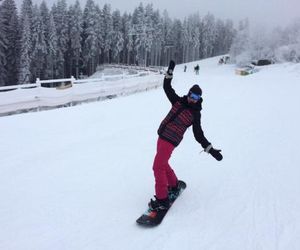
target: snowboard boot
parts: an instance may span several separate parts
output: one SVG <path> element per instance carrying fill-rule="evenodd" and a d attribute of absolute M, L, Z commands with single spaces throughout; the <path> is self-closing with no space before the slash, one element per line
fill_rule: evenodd
<path fill-rule="evenodd" d="M 148 205 L 151 210 L 162 211 L 167 211 L 170 207 L 171 204 L 169 198 L 161 199 L 159 199 L 155 196 L 156 199 L 155 200 L 151 199 Z"/>
<path fill-rule="evenodd" d="M 173 202 L 179 195 L 182 189 L 183 189 L 187 186 L 186 185 L 183 181 L 179 180 L 178 179 L 177 184 L 175 187 L 169 187 L 168 190 L 168 195 L 170 202 Z"/>

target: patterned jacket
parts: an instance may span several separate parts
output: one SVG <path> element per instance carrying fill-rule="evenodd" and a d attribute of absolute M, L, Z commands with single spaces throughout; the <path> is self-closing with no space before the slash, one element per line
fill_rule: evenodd
<path fill-rule="evenodd" d="M 165 78 L 163 86 L 165 92 L 168 98 L 172 105 L 171 109 L 160 125 L 158 132 L 159 137 L 169 142 L 175 146 L 178 146 L 182 139 L 184 134 L 188 127 L 193 126 L 193 131 L 195 139 L 200 143 L 203 148 L 207 148 L 211 143 L 205 138 L 203 131 L 201 127 L 201 120 L 202 98 L 195 104 L 189 104 L 187 100 L 187 96 L 179 97 L 175 92 L 171 85 L 172 79 Z"/>

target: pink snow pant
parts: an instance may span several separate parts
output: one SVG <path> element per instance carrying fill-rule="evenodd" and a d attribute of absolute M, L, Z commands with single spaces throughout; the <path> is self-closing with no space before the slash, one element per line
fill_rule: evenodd
<path fill-rule="evenodd" d="M 177 178 L 173 170 L 170 166 L 168 162 L 175 147 L 175 146 L 168 142 L 160 138 L 159 138 L 157 142 L 157 152 L 154 161 L 153 168 L 155 180 L 155 189 L 156 197 L 159 199 L 163 199 L 167 198 L 168 194 L 168 186 L 173 187 L 177 186 Z"/>

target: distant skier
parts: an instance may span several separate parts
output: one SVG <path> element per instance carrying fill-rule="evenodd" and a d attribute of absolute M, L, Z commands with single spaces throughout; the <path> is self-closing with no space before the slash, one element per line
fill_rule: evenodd
<path fill-rule="evenodd" d="M 174 61 L 170 61 L 169 67 L 165 76 L 163 86 L 166 95 L 172 105 L 171 109 L 160 125 L 158 132 L 159 137 L 157 143 L 157 152 L 154 160 L 153 167 L 155 182 L 155 200 L 152 200 L 148 203 L 150 208 L 158 211 L 168 209 L 170 205 L 170 193 L 176 193 L 178 190 L 178 179 L 168 162 L 175 147 L 179 145 L 187 128 L 192 125 L 195 138 L 201 145 L 204 149 L 204 151 L 210 154 L 219 161 L 221 161 L 223 157 L 218 149 L 214 149 L 209 141 L 205 137 L 201 127 L 201 116 L 200 112 L 202 108 L 202 91 L 198 84 L 191 87 L 187 95 L 180 97 L 177 95 L 171 85 L 175 63 Z"/>
<path fill-rule="evenodd" d="M 184 71 L 185 73 L 187 69 L 187 65 L 184 65 Z"/>
<path fill-rule="evenodd" d="M 200 67 L 198 63 L 194 68 L 194 70 L 197 76 L 199 73 Z"/>

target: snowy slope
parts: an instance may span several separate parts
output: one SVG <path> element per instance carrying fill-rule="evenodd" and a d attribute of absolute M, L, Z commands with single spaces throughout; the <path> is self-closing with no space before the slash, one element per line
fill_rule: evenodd
<path fill-rule="evenodd" d="M 181 95 L 185 94 L 192 84 L 199 83 L 203 90 L 202 126 L 206 136 L 215 147 L 223 149 L 224 161 L 218 162 L 205 153 L 198 154 L 203 148 L 193 140 L 192 129 L 188 130 L 182 143 L 174 152 L 171 162 L 178 176 L 187 182 L 188 187 L 159 227 L 152 229 L 139 228 L 135 223 L 136 218 L 145 210 L 147 203 L 153 194 L 154 181 L 151 167 L 155 151 L 157 137 L 156 132 L 160 122 L 170 108 L 162 88 L 130 96 L 68 108 L 36 113 L 31 113 L 0 118 L 0 195 L 1 199 L 0 214 L 0 249 L 10 250 L 97 249 L 154 249 L 242 250 L 296 250 L 300 249 L 300 169 L 299 145 L 300 64 L 274 65 L 262 68 L 259 73 L 243 77 L 234 74 L 234 67 L 229 65 L 217 66 L 217 58 L 200 61 L 200 76 L 195 76 L 191 69 L 196 63 L 188 64 L 188 73 L 183 73 L 183 64 L 176 67 L 173 81 L 175 90 Z"/>

